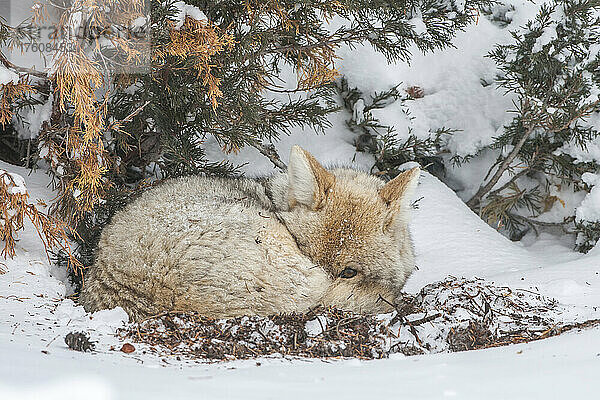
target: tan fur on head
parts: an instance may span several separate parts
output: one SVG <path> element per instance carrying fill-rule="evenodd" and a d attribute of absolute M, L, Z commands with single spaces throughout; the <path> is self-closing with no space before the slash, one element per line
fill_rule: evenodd
<path fill-rule="evenodd" d="M 274 187 L 281 192 L 287 190 L 288 198 L 297 201 L 290 201 L 287 208 L 278 213 L 302 251 L 328 272 L 333 282 L 324 297 L 324 303 L 365 312 L 374 312 L 386 309 L 387 305 L 379 300 L 380 295 L 391 302 L 398 294 L 414 267 L 414 256 L 407 223 L 411 196 L 417 183 L 420 171 L 417 167 L 403 173 L 385 185 L 380 179 L 355 170 L 345 169 L 326 170 L 307 152 L 295 146 L 290 154 L 290 170 L 286 184 L 275 183 Z M 341 273 L 348 268 L 357 271 L 353 278 L 340 278 Z M 305 201 L 298 201 L 298 192 L 302 192 Z"/>
<path fill-rule="evenodd" d="M 406 208 L 410 203 L 410 199 L 417 185 L 420 172 L 420 168 L 416 167 L 399 174 L 396 178 L 389 182 L 381 189 L 379 193 L 383 200 L 390 206 L 406 210 Z"/>
<path fill-rule="evenodd" d="M 295 145 L 291 151 L 288 172 L 274 176 L 264 185 L 255 180 L 190 177 L 171 180 L 147 192 L 114 216 L 101 234 L 97 257 L 87 276 L 80 300 L 88 311 L 122 306 L 135 321 L 165 311 L 195 311 L 207 316 L 220 318 L 244 315 L 268 315 L 277 313 L 304 312 L 319 304 L 360 312 L 374 313 L 389 311 L 387 301 L 394 301 L 414 267 L 414 257 L 408 226 L 410 197 L 419 176 L 419 169 L 409 170 L 385 185 L 381 179 L 350 169 L 326 169 L 309 153 Z"/>
<path fill-rule="evenodd" d="M 386 184 L 378 193 L 390 209 L 385 224 L 385 229 L 389 229 L 390 225 L 403 218 L 406 219 L 405 224 L 407 222 L 412 196 L 417 185 L 420 172 L 420 168 L 416 167 L 397 175 L 398 176 Z"/>

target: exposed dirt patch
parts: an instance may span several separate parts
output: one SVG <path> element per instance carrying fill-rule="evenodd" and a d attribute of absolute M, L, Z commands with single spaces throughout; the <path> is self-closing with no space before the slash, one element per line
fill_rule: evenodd
<path fill-rule="evenodd" d="M 479 279 L 467 280 L 450 277 L 443 281 L 425 286 L 416 296 L 407 295 L 397 304 L 395 312 L 376 316 L 362 315 L 330 308 L 319 308 L 305 314 L 290 314 L 267 317 L 246 317 L 218 320 L 206 318 L 195 313 L 166 313 L 158 315 L 120 331 L 120 338 L 141 344 L 143 349 L 162 356 L 171 355 L 193 359 L 214 360 L 245 359 L 275 354 L 311 358 L 354 357 L 364 359 L 385 358 L 394 353 L 409 355 L 478 349 L 537 340 L 560 334 L 568 330 L 599 326 L 600 319 L 576 323 L 564 320 L 565 306 L 536 292 L 496 286 Z"/>

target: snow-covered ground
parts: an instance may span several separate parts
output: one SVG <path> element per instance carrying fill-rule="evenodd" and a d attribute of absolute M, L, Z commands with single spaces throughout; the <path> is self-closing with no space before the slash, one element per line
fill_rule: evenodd
<path fill-rule="evenodd" d="M 50 265 L 32 227 L 21 233 L 16 258 L 1 261 L 0 292 L 0 400 L 81 398 L 93 399 L 208 398 L 271 398 L 303 398 L 310 396 L 370 397 L 386 395 L 428 399 L 447 397 L 482 399 L 531 398 L 594 398 L 600 388 L 600 329 L 568 333 L 561 336 L 532 343 L 478 351 L 405 357 L 397 356 L 387 360 L 371 361 L 345 360 L 331 362 L 269 358 L 257 360 L 210 364 L 163 359 L 141 352 L 141 348 L 130 354 L 119 352 L 121 345 L 112 334 L 127 318 L 121 310 L 104 311 L 91 315 L 65 297 L 64 273 Z M 574 307 L 564 318 L 574 321 L 600 317 L 600 250 L 585 255 L 577 254 L 551 237 L 542 238 L 529 248 L 511 242 L 476 217 L 448 187 L 424 172 L 415 198 L 421 198 L 414 213 L 411 228 L 414 237 L 419 268 L 409 280 L 406 289 L 414 292 L 424 285 L 451 275 L 469 278 L 475 276 L 514 287 L 536 290 Z M 46 176 L 41 172 L 29 175 L 26 170 L 0 163 L 0 168 L 23 175 L 32 198 L 50 198 Z M 86 330 L 97 343 L 97 353 L 82 353 L 69 350 L 64 343 L 66 332 Z"/>
<path fill-rule="evenodd" d="M 121 310 L 104 311 L 90 316 L 66 296 L 65 273 L 50 264 L 31 225 L 20 235 L 15 259 L 0 259 L 0 400 L 49 399 L 95 399 L 280 398 L 325 397 L 435 399 L 450 397 L 465 399 L 595 399 L 600 391 L 600 329 L 574 332 L 532 343 L 470 352 L 403 357 L 399 355 L 387 360 L 371 361 L 346 360 L 329 362 L 272 358 L 211 364 L 162 359 L 137 350 L 129 355 L 118 351 L 120 344 L 112 334 L 127 318 Z M 474 215 L 461 201 L 474 193 L 493 157 L 484 155 L 462 168 L 449 170 L 448 180 L 459 195 L 435 178 L 424 172 L 415 199 L 422 198 L 414 211 L 411 229 L 415 243 L 418 268 L 408 282 L 405 290 L 413 293 L 424 285 L 451 275 L 459 277 L 480 277 L 506 286 L 536 290 L 572 307 L 566 318 L 579 321 L 600 317 L 600 247 L 584 255 L 572 251 L 573 238 L 561 238 L 545 234 L 529 240 L 527 245 L 511 242 Z M 514 0 L 513 22 L 507 30 L 482 17 L 454 40 L 456 48 L 430 55 L 415 53 L 411 64 L 389 65 L 369 47 L 342 50 L 340 72 L 365 93 L 385 90 L 403 81 L 401 88 L 420 86 L 426 96 L 409 103 L 412 121 L 394 104 L 376 112 L 383 123 L 394 124 L 401 135 L 409 125 L 421 138 L 440 126 L 461 130 L 450 139 L 449 146 L 458 154 L 471 154 L 490 142 L 511 116 L 505 111 L 511 108 L 511 100 L 491 85 L 483 87 L 481 80 L 492 82 L 496 70 L 491 60 L 483 57 L 494 44 L 510 40 L 509 30 L 530 19 L 538 7 L 527 1 Z M 342 112 L 332 116 L 332 125 L 323 136 L 297 129 L 276 144 L 284 162 L 292 144 L 300 144 L 325 163 L 353 164 L 368 169 L 373 161 L 368 155 L 355 152 L 354 135 L 344 124 L 349 115 Z M 0 168 L 23 176 L 32 199 L 52 199 L 44 172 L 35 173 L 0 162 Z M 243 169 L 251 176 L 273 171 L 271 163 L 250 147 L 228 157 L 236 162 L 251 162 Z M 67 349 L 63 337 L 70 331 L 86 330 L 98 343 L 96 353 L 81 353 Z M 582 201 L 582 197 L 565 197 L 569 211 Z M 209 146 L 209 157 L 223 159 L 218 145 Z"/>

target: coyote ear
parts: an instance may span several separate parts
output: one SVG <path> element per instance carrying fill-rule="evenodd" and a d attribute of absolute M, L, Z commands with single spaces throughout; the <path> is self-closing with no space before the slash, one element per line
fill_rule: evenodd
<path fill-rule="evenodd" d="M 328 190 L 332 187 L 335 180 L 334 176 L 322 167 L 316 159 L 308 152 L 295 144 L 291 150 L 288 168 L 288 179 L 289 183 L 288 192 L 288 199 L 290 208 L 293 208 L 296 204 L 301 204 L 313 209 L 316 209 L 325 198 Z"/>
<path fill-rule="evenodd" d="M 394 212 L 408 211 L 412 195 L 417 185 L 420 172 L 420 167 L 416 167 L 402 173 L 386 184 L 380 189 L 379 194 L 384 201 L 391 207 Z"/>

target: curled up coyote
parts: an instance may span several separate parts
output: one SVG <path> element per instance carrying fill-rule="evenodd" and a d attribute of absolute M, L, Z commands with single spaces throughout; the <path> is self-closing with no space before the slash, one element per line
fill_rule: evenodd
<path fill-rule="evenodd" d="M 291 151 L 288 171 L 264 180 L 209 178 L 196 176 L 170 180 L 147 192 L 116 214 L 101 235 L 96 260 L 86 278 L 80 300 L 88 311 L 122 306 L 135 321 L 165 311 L 195 311 L 210 317 L 231 317 L 243 315 L 266 315 L 291 312 L 305 312 L 319 304 L 364 313 L 387 312 L 414 268 L 414 257 L 408 226 L 410 200 L 419 176 L 419 168 L 408 170 L 386 184 L 379 178 L 351 169 L 325 169 L 306 151 L 295 145 Z"/>

